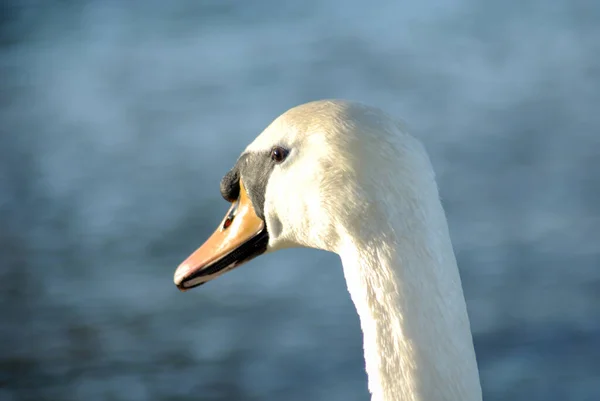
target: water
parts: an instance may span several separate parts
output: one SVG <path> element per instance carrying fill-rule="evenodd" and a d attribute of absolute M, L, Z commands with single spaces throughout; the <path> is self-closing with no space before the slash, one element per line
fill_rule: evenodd
<path fill-rule="evenodd" d="M 287 251 L 261 258 L 200 289 L 181 295 L 172 284 L 173 269 L 212 232 L 228 206 L 219 197 L 218 182 L 247 144 L 275 117 L 293 105 L 320 98 L 348 98 L 375 105 L 405 120 L 426 145 L 436 169 L 465 288 L 486 400 L 597 400 L 600 396 L 600 217 L 600 112 L 600 3 L 589 1 L 513 1 L 500 3 L 452 0 L 421 2 L 310 1 L 288 5 L 273 1 L 3 2 L 0 14 L 0 130 L 0 313 L 0 400 L 368 400 L 359 323 L 344 284 L 337 256 L 311 250 Z"/>

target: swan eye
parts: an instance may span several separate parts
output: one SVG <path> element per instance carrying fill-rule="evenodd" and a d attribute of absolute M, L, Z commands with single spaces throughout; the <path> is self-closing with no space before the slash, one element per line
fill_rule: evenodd
<path fill-rule="evenodd" d="M 278 164 L 284 161 L 289 153 L 289 151 L 279 146 L 277 146 L 272 148 L 270 156 L 271 156 L 271 160 Z"/>

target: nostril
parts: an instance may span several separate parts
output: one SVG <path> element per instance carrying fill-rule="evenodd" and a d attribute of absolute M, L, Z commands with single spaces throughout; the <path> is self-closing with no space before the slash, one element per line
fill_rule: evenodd
<path fill-rule="evenodd" d="M 228 228 L 232 223 L 235 217 L 238 208 L 239 202 L 236 201 L 232 206 L 229 211 L 225 220 L 222 227 L 223 230 Z"/>
<path fill-rule="evenodd" d="M 234 216 L 228 216 L 225 220 L 223 224 L 223 229 L 227 229 L 231 224 L 233 222 Z"/>

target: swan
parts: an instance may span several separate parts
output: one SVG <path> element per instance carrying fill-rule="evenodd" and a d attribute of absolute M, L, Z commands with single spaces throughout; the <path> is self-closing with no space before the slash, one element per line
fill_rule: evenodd
<path fill-rule="evenodd" d="M 294 107 L 275 119 L 243 152 L 235 165 L 222 179 L 220 189 L 222 196 L 232 204 L 221 224 L 206 242 L 177 267 L 173 281 L 180 290 L 185 291 L 205 283 L 264 253 L 292 247 L 310 247 L 337 253 L 341 259 L 347 287 L 360 319 L 368 386 L 373 401 L 429 401 L 448 400 L 473 401 L 482 399 L 477 363 L 465 300 L 445 214 L 440 200 L 432 166 L 422 144 L 406 132 L 404 126 L 380 110 L 358 103 L 339 100 L 321 100 Z"/>

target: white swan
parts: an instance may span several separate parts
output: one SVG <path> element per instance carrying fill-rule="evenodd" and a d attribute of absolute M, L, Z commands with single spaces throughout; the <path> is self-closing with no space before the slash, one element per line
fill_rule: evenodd
<path fill-rule="evenodd" d="M 234 168 L 222 179 L 221 194 L 233 204 L 222 224 L 206 242 L 176 269 L 174 282 L 182 291 L 202 284 L 264 252 L 299 246 L 323 249 L 340 254 L 349 292 L 359 315 L 364 338 L 364 351 L 369 388 L 373 400 L 464 401 L 481 400 L 482 396 L 469 321 L 460 279 L 446 221 L 430 161 L 421 143 L 405 132 L 401 125 L 379 110 L 353 103 L 329 100 L 313 102 L 293 108 L 279 117 L 243 152 Z"/>

